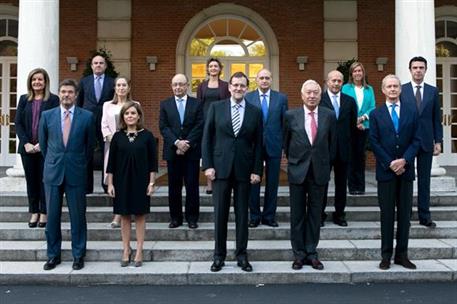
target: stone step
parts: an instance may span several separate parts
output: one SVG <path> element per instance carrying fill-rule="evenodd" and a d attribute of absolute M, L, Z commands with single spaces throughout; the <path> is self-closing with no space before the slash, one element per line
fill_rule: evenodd
<path fill-rule="evenodd" d="M 205 241 L 214 239 L 214 223 L 199 223 L 199 229 L 189 229 L 186 225 L 173 229 L 168 228 L 168 223 L 149 223 L 146 224 L 145 240 L 170 241 Z M 380 239 L 380 223 L 375 221 L 361 222 L 349 222 L 349 227 L 340 227 L 328 221 L 325 227 L 321 228 L 321 239 L 326 240 L 330 239 L 347 240 L 354 239 L 358 240 L 369 239 Z M 0 241 L 15 240 L 31 241 L 34 240 L 44 240 L 46 235 L 43 228 L 28 228 L 27 223 L 23 222 L 12 222 L 6 223 L 4 222 L 0 224 Z M 457 238 L 457 221 L 436 221 L 437 225 L 436 229 L 430 229 L 421 225 L 416 222 L 412 222 L 410 232 L 410 238 L 417 238 L 431 239 L 436 238 Z M 289 240 L 290 236 L 290 224 L 284 223 L 279 223 L 279 227 L 274 228 L 262 225 L 256 228 L 249 228 L 249 238 L 252 240 Z M 120 230 L 110 228 L 108 223 L 88 223 L 88 240 L 93 241 L 115 241 L 120 240 Z M 62 225 L 62 234 L 63 240 L 70 240 L 70 224 L 65 222 Z M 235 240 L 235 227 L 234 223 L 228 223 L 228 240 Z"/>
<path fill-rule="evenodd" d="M 168 241 L 149 241 L 144 243 L 144 261 L 208 261 L 212 260 L 214 249 L 214 241 L 182 241 L 178 242 Z M 370 239 L 364 240 L 323 240 L 319 242 L 318 251 L 320 259 L 332 261 L 349 260 L 380 260 L 380 240 Z M 408 254 L 411 259 L 450 259 L 457 258 L 457 239 L 411 239 L 409 243 Z M 46 261 L 46 241 L 4 241 L 0 247 L 0 261 Z M 248 245 L 248 255 L 251 260 L 262 261 L 276 260 L 281 261 L 288 261 L 293 259 L 290 241 L 286 240 L 275 241 L 269 240 L 267 241 L 250 241 Z M 86 261 L 118 261 L 122 254 L 120 241 L 99 241 L 97 242 L 87 242 Z M 62 242 L 62 259 L 72 261 L 71 242 Z M 227 241 L 228 260 L 234 260 L 235 241 Z"/>
<path fill-rule="evenodd" d="M 349 221 L 379 221 L 380 213 L 379 207 L 356 207 L 350 206 L 346 208 L 346 219 Z M 0 222 L 27 222 L 30 218 L 28 211 L 28 207 L 10 206 L 8 207 L 0 207 Z M 88 207 L 86 213 L 86 218 L 88 222 L 100 222 L 109 223 L 112 219 L 113 207 Z M 434 206 L 430 208 L 434 220 L 444 221 L 457 219 L 457 206 Z M 169 222 L 169 208 L 164 206 L 150 208 L 150 213 L 147 217 L 149 222 Z M 214 211 L 213 207 L 203 206 L 200 209 L 200 216 L 199 221 L 204 222 L 210 222 L 214 221 Z M 278 222 L 290 222 L 290 207 L 277 207 L 276 218 Z M 63 208 L 62 217 L 62 221 L 69 221 L 68 208 Z M 331 220 L 331 214 L 334 210 L 334 206 L 330 206 L 325 209 L 329 216 L 327 220 Z M 418 220 L 417 208 L 413 206 L 412 220 Z M 229 218 L 230 221 L 234 221 L 234 216 L 233 209 L 231 206 L 231 212 Z"/>
<path fill-rule="evenodd" d="M 457 192 L 431 192 L 431 206 L 457 206 Z M 356 196 L 348 195 L 347 204 L 349 206 L 378 206 L 377 197 L 377 192 L 368 192 L 364 195 Z M 2 192 L 0 199 L 0 206 L 28 206 L 27 197 L 25 193 L 12 193 Z M 87 196 L 87 206 L 112 206 L 112 200 L 102 193 L 92 194 Z M 168 206 L 168 194 L 165 186 L 160 188 L 151 199 L 151 206 Z M 278 206 L 289 206 L 289 193 L 287 187 L 281 187 L 278 191 Z M 212 206 L 211 196 L 201 192 L 200 197 L 200 202 L 201 206 Z M 334 200 L 334 193 L 330 191 L 329 194 L 329 205 L 332 205 Z M 413 201 L 416 205 L 417 197 L 415 194 Z M 183 196 L 183 200 L 184 202 L 185 194 Z"/>
<path fill-rule="evenodd" d="M 70 262 L 64 262 L 52 271 L 43 271 L 43 262 L 0 262 L 0 284 L 7 285 L 32 284 L 69 285 L 79 286 L 115 284 L 126 285 L 203 285 L 240 284 L 258 286 L 265 284 L 333 283 L 347 283 L 396 282 L 432 282 L 457 281 L 457 259 L 428 259 L 426 260 L 412 260 L 417 266 L 417 270 L 409 270 L 397 265 L 393 264 L 390 270 L 385 271 L 378 268 L 379 261 L 345 261 L 323 261 L 325 269 L 321 271 L 315 270 L 308 266 L 299 271 L 291 270 L 291 261 L 251 261 L 253 272 L 249 273 L 243 272 L 234 262 L 227 261 L 225 266 L 220 272 L 214 273 L 209 270 L 211 262 L 145 262 L 141 268 L 130 267 L 121 268 L 118 262 L 87 262 L 82 270 L 76 271 L 72 270 Z"/>

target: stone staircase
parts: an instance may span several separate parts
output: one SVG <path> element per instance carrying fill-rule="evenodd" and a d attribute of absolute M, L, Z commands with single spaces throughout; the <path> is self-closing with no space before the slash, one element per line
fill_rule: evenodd
<path fill-rule="evenodd" d="M 418 269 L 413 271 L 394 265 L 387 271 L 382 271 L 377 268 L 380 258 L 380 232 L 379 213 L 375 188 L 369 186 L 366 196 L 348 196 L 347 219 L 350 225 L 345 229 L 328 222 L 321 230 L 321 240 L 318 248 L 319 256 L 326 268 L 321 272 L 305 266 L 301 271 L 293 271 L 291 267 L 292 255 L 289 237 L 289 226 L 288 187 L 280 187 L 277 218 L 280 225 L 277 229 L 262 225 L 249 231 L 248 255 L 254 269 L 253 273 L 244 273 L 236 265 L 233 254 L 235 230 L 232 213 L 230 219 L 228 237 L 228 255 L 226 265 L 220 273 L 209 272 L 213 253 L 213 216 L 210 196 L 201 194 L 201 215 L 198 229 L 191 230 L 185 225 L 176 229 L 168 229 L 167 187 L 160 187 L 151 201 L 151 212 L 147 221 L 143 268 L 121 268 L 119 264 L 121 253 L 120 231 L 109 227 L 112 210 L 109 199 L 99 193 L 88 197 L 87 219 L 88 223 L 88 237 L 86 267 L 80 271 L 72 271 L 71 263 L 70 233 L 67 210 L 64 206 L 62 217 L 63 248 L 62 257 L 64 262 L 52 271 L 43 271 L 42 266 L 46 259 L 46 246 L 44 229 L 31 229 L 26 225 L 29 218 L 26 195 L 22 193 L 1 193 L 0 201 L 0 284 L 75 284 L 79 285 L 96 284 L 259 284 L 317 282 L 349 283 L 387 281 L 457 281 L 457 193 L 432 193 L 432 213 L 438 227 L 432 230 L 417 224 L 417 212 L 413 213 L 409 254 L 410 258 L 417 264 Z M 332 212 L 333 207 L 329 206 L 327 212 Z"/>

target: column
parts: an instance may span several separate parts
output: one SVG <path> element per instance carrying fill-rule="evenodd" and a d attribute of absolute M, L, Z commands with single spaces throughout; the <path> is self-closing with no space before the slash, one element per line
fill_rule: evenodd
<path fill-rule="evenodd" d="M 428 65 L 427 72 L 424 81 L 432 85 L 436 85 L 436 66 L 435 43 L 435 13 L 434 0 L 395 0 L 395 58 L 396 66 L 395 73 L 401 79 L 402 83 L 410 82 L 411 76 L 408 67 L 409 60 L 415 56 L 421 56 L 427 59 Z M 440 168 L 435 156 L 432 165 L 432 175 L 444 175 L 446 172 L 444 168 Z"/>
<path fill-rule="evenodd" d="M 18 101 L 20 95 L 27 92 L 27 75 L 33 68 L 42 67 L 49 73 L 52 92 L 57 92 L 59 77 L 59 0 L 20 0 L 19 5 L 18 60 L 18 76 L 17 83 Z M 21 159 L 17 154 L 15 167 L 9 168 L 6 172 L 8 176 L 24 176 Z"/>

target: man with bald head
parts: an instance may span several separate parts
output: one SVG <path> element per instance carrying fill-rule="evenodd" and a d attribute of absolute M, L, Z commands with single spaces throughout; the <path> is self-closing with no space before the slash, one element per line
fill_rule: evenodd
<path fill-rule="evenodd" d="M 186 191 L 185 212 L 185 218 L 189 228 L 194 229 L 198 227 L 199 209 L 199 169 L 201 153 L 201 143 L 203 131 L 203 114 L 201 104 L 197 99 L 187 95 L 188 85 L 189 87 L 188 78 L 182 74 L 177 74 L 172 78 L 171 87 L 174 95 L 160 103 L 160 111 L 159 128 L 164 140 L 163 149 L 163 159 L 167 161 L 168 177 L 168 194 L 170 213 L 170 219 L 169 228 L 176 228 L 182 225 L 183 221 L 182 204 L 182 188 L 184 183 Z"/>
<path fill-rule="evenodd" d="M 285 113 L 284 132 L 284 148 L 288 163 L 288 178 L 290 189 L 291 244 L 294 256 L 293 269 L 298 270 L 302 268 L 304 264 L 309 265 L 318 270 L 322 270 L 325 266 L 319 261 L 316 249 L 319 241 L 322 205 L 327 183 L 330 178 L 330 165 L 335 155 L 336 131 L 336 118 L 334 112 L 324 107 L 319 106 L 322 91 L 318 83 L 313 80 L 307 80 L 302 86 L 301 92 L 303 107 L 297 109 L 289 110 Z"/>
<path fill-rule="evenodd" d="M 335 190 L 334 203 L 335 211 L 332 215 L 332 219 L 335 224 L 341 226 L 348 226 L 345 216 L 345 210 L 347 195 L 347 186 L 349 162 L 351 153 L 351 143 L 354 137 L 356 131 L 357 117 L 357 108 L 355 100 L 352 97 L 341 92 L 344 77 L 339 71 L 333 70 L 328 73 L 326 82 L 327 88 L 322 96 L 321 106 L 329 109 L 333 111 L 337 121 L 336 136 L 336 153 L 334 161 L 331 164 L 331 169 L 333 166 L 334 174 Z M 326 218 L 325 208 L 327 204 L 328 186 L 324 198 L 324 202 L 322 210 L 321 223 L 322 227 Z"/>

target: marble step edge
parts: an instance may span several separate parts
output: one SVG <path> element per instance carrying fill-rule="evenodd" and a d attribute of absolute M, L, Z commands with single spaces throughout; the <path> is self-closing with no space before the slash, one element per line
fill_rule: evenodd
<path fill-rule="evenodd" d="M 225 266 L 220 272 L 214 273 L 210 272 L 211 261 L 191 262 L 145 262 L 141 268 L 130 267 L 121 268 L 118 262 L 87 262 L 82 270 L 76 271 L 72 270 L 70 262 L 64 262 L 52 271 L 43 271 L 43 262 L 0 262 L 0 284 L 18 284 L 71 285 L 78 286 L 116 284 L 135 285 L 205 285 L 234 284 L 250 284 L 256 286 L 267 284 L 327 283 L 358 283 L 381 282 L 430 282 L 457 281 L 457 259 L 428 259 L 426 260 L 412 260 L 417 266 L 417 270 L 409 270 L 393 263 L 391 269 L 385 271 L 378 268 L 379 261 L 323 261 L 325 269 L 321 271 L 315 270 L 308 266 L 298 271 L 292 270 L 290 261 L 258 261 L 252 260 L 253 272 L 249 273 L 243 272 L 234 261 L 227 261 Z"/>

